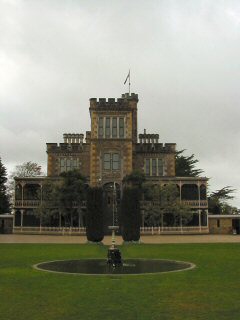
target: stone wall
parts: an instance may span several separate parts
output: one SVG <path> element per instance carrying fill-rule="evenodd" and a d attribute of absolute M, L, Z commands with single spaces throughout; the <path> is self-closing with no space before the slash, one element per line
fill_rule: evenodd
<path fill-rule="evenodd" d="M 209 219 L 209 232 L 212 234 L 231 234 L 233 233 L 232 222 L 232 218 L 213 218 Z"/>

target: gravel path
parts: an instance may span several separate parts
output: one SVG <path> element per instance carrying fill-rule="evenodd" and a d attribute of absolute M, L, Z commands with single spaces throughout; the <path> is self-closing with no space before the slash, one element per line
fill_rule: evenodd
<path fill-rule="evenodd" d="M 240 243 L 240 235 L 155 235 L 151 236 L 141 236 L 141 242 L 144 243 L 154 244 L 169 243 Z M 81 236 L 41 235 L 33 235 L 5 234 L 7 235 L 0 234 L 0 243 L 48 243 L 77 244 L 77 243 L 84 244 L 88 242 L 85 236 Z M 105 236 L 103 243 L 106 245 L 110 245 L 111 241 L 111 236 Z M 123 240 L 120 236 L 116 236 L 116 244 L 118 245 L 122 244 Z"/>

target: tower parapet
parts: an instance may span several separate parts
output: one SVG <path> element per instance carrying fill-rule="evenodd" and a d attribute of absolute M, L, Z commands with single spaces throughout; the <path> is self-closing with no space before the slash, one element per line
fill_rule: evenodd
<path fill-rule="evenodd" d="M 140 152 L 156 152 L 171 153 L 175 153 L 176 149 L 176 144 L 174 143 L 165 143 L 165 146 L 163 143 L 159 143 L 159 134 L 148 134 L 146 133 L 146 129 L 144 129 L 144 133 L 143 134 L 139 134 L 139 142 L 140 142 L 137 146 L 137 150 Z"/>
<path fill-rule="evenodd" d="M 121 95 L 123 96 L 120 98 L 114 99 L 116 98 L 107 98 L 109 99 L 103 98 L 98 98 L 100 99 L 94 98 L 90 98 L 90 109 L 100 108 L 104 109 L 105 108 L 109 109 L 110 108 L 128 108 L 131 101 L 138 102 L 138 94 L 133 93 L 129 94 L 130 93 L 126 93 Z"/>
<path fill-rule="evenodd" d="M 79 134 L 71 133 L 73 134 L 68 133 L 64 133 L 63 135 L 64 143 L 68 143 L 69 144 L 74 143 L 78 143 L 82 144 L 83 142 L 84 136 L 83 134 Z"/>

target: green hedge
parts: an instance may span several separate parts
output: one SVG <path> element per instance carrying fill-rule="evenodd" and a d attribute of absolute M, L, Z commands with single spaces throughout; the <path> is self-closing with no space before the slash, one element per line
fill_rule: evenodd
<path fill-rule="evenodd" d="M 87 192 L 87 202 L 86 223 L 86 233 L 88 241 L 97 242 L 99 242 L 103 240 L 104 236 L 104 227 L 103 206 L 103 193 L 102 188 L 99 188 L 95 187 L 93 188 L 89 188 Z"/>
<path fill-rule="evenodd" d="M 141 214 L 140 213 L 140 189 L 135 187 L 131 188 L 127 187 L 123 189 L 123 195 L 121 205 L 121 226 L 122 236 L 124 241 L 139 241 L 140 237 Z"/>

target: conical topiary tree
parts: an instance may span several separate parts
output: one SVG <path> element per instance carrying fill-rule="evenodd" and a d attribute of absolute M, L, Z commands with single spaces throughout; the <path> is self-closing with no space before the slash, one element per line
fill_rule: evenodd
<path fill-rule="evenodd" d="M 87 192 L 87 202 L 86 223 L 86 233 L 88 241 L 96 242 L 100 242 L 103 240 L 104 236 L 104 225 L 103 204 L 103 192 L 102 188 L 94 187 L 93 188 L 89 188 Z"/>
<path fill-rule="evenodd" d="M 123 195 L 121 205 L 121 226 L 122 236 L 124 241 L 139 241 L 140 237 L 141 214 L 140 211 L 140 197 L 141 193 L 139 188 L 133 187 L 126 187 L 123 191 Z"/>

